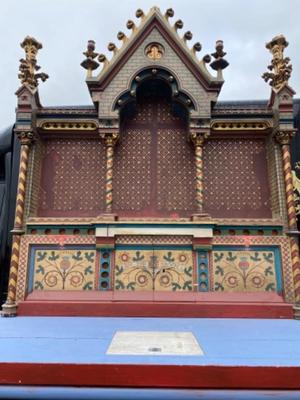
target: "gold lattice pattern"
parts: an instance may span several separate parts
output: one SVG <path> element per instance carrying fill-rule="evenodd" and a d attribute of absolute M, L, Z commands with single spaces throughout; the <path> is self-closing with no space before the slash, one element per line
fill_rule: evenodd
<path fill-rule="evenodd" d="M 48 140 L 45 145 L 45 152 L 43 160 L 43 165 L 41 186 L 40 215 L 43 215 L 43 210 L 68 211 L 87 211 L 97 213 L 104 209 L 105 167 L 105 149 L 100 140 L 84 139 L 59 139 L 55 140 Z"/>
<path fill-rule="evenodd" d="M 204 208 L 214 216 L 224 216 L 227 211 L 227 215 L 237 217 L 270 217 L 269 195 L 266 158 L 264 140 L 221 139 L 208 141 L 204 146 L 203 155 L 204 185 Z"/>
<path fill-rule="evenodd" d="M 193 148 L 187 143 L 186 132 L 182 129 L 173 129 L 162 129 L 158 131 L 157 170 L 158 200 L 158 209 L 170 211 L 190 211 L 195 209 L 195 175 L 193 155 Z"/>
<path fill-rule="evenodd" d="M 150 168 L 151 162 L 151 137 L 150 132 L 146 130 L 129 129 L 125 131 L 119 146 L 116 150 L 115 155 L 114 180 L 114 209 L 122 211 L 138 211 L 148 207 L 150 202 L 151 184 L 151 172 Z"/>

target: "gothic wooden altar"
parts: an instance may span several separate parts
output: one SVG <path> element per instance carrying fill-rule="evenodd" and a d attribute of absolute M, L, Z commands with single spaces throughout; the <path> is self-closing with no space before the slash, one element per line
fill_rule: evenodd
<path fill-rule="evenodd" d="M 95 42 L 89 40 L 82 67 L 87 70 L 86 80 L 93 106 L 47 107 L 40 104 L 38 89 L 39 80 L 46 81 L 48 74 L 37 73 L 36 56 L 41 44 L 31 37 L 26 37 L 22 44 L 27 58 L 21 60 L 19 76 L 22 84 L 16 93 L 18 100 L 15 133 L 21 141 L 20 167 L 7 302 L 3 306 L 3 315 L 108 315 L 292 317 L 300 300 L 300 265 L 289 144 L 295 131 L 292 120 L 294 91 L 287 85 L 292 66 L 282 53 L 288 43 L 281 34 L 266 45 L 273 57 L 270 71 L 262 76 L 272 86 L 269 103 L 219 103 L 218 96 L 224 83 L 223 70 L 228 66 L 222 40 L 217 41 L 214 53 L 197 57 L 202 48 L 199 42 L 189 46 L 192 34 L 189 30 L 181 36 L 182 21 L 171 22 L 174 12 L 169 8 L 164 15 L 156 6 L 146 15 L 139 9 L 135 15 L 141 22 L 128 21 L 129 36 L 119 31 L 120 46 L 109 42 L 108 48 L 112 53 L 111 59 L 97 52 Z"/>

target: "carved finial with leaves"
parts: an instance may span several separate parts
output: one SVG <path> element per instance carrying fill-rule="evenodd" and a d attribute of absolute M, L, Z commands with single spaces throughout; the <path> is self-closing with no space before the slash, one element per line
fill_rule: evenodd
<path fill-rule="evenodd" d="M 270 42 L 266 44 L 266 48 L 269 49 L 273 56 L 271 63 L 268 67 L 269 70 L 274 72 L 265 72 L 261 77 L 267 82 L 269 81 L 270 86 L 276 91 L 280 90 L 283 86 L 287 84 L 292 72 L 292 66 L 290 63 L 290 58 L 284 56 L 284 50 L 288 45 L 288 43 L 283 35 L 279 35 L 274 37 Z"/>
<path fill-rule="evenodd" d="M 49 76 L 45 73 L 35 73 L 41 68 L 37 64 L 36 55 L 37 57 L 38 50 L 42 48 L 42 44 L 38 42 L 34 37 L 27 36 L 21 44 L 21 47 L 24 49 L 26 57 L 25 59 L 20 59 L 19 73 L 18 76 L 22 84 L 29 86 L 29 88 L 33 90 L 37 88 L 40 78 L 43 82 L 47 80 Z"/>

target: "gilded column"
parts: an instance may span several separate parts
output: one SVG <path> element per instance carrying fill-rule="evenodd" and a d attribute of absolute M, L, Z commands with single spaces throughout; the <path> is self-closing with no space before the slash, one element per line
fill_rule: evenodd
<path fill-rule="evenodd" d="M 209 137 L 209 132 L 205 131 L 204 132 L 200 131 L 192 131 L 190 134 L 190 138 L 194 145 L 195 149 L 195 156 L 196 178 L 196 205 L 198 214 L 203 214 L 203 203 L 204 205 L 203 198 L 203 147 L 205 140 Z"/>
<path fill-rule="evenodd" d="M 12 244 L 12 250 L 10 267 L 7 299 L 2 308 L 2 316 L 16 316 L 16 292 L 18 272 L 20 247 L 21 236 L 23 233 L 25 197 L 26 187 L 26 180 L 28 165 L 29 150 L 33 139 L 33 135 L 32 132 L 21 132 L 17 134 L 21 142 L 19 173 L 17 191 L 16 206 L 15 215 Z"/>
<path fill-rule="evenodd" d="M 119 132 L 109 132 L 107 133 L 101 133 L 100 136 L 103 140 L 106 146 L 106 178 L 105 185 L 106 183 L 105 194 L 105 210 L 107 214 L 112 214 L 113 204 L 113 171 L 114 151 L 114 147 L 119 137 Z"/>
<path fill-rule="evenodd" d="M 298 231 L 297 226 L 296 211 L 294 202 L 293 185 L 292 170 L 291 165 L 290 144 L 290 140 L 294 133 L 294 129 L 290 131 L 277 131 L 275 135 L 277 142 L 281 145 L 282 149 L 283 168 L 285 185 L 287 207 L 288 225 L 291 234 Z M 291 249 L 292 265 L 294 281 L 295 293 L 295 299 L 296 303 L 300 303 L 300 266 L 299 247 L 298 242 L 295 236 L 291 236 Z"/>

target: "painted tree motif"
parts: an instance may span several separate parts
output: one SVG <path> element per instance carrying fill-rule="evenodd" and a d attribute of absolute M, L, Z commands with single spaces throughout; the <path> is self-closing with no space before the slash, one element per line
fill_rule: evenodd
<path fill-rule="evenodd" d="M 214 263 L 213 267 L 214 273 L 214 291 L 238 291 L 242 292 L 249 291 L 277 291 L 277 286 L 275 268 L 274 252 L 256 251 L 228 251 L 218 252 L 216 251 L 213 253 L 214 257 Z"/>
<path fill-rule="evenodd" d="M 34 289 L 39 290 L 92 290 L 94 286 L 95 256 L 95 250 L 40 250 L 35 253 Z"/>

